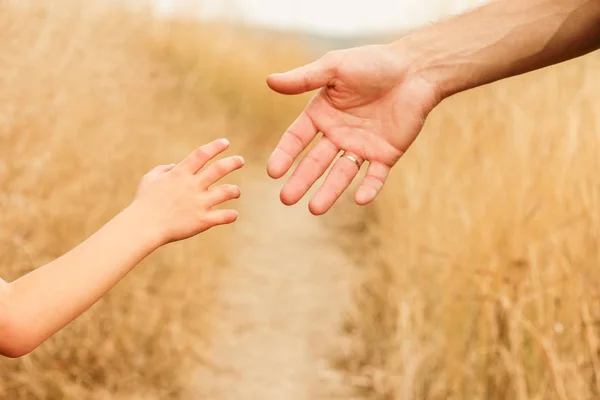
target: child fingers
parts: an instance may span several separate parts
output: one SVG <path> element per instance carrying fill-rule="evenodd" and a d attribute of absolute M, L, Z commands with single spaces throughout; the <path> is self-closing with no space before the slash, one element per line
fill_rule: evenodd
<path fill-rule="evenodd" d="M 209 187 L 217 182 L 229 174 L 238 169 L 242 168 L 245 162 L 241 156 L 234 156 L 219 160 L 211 165 L 199 174 L 200 179 L 204 187 Z"/>
<path fill-rule="evenodd" d="M 223 185 L 208 191 L 206 197 L 206 205 L 209 209 L 213 207 L 231 200 L 237 199 L 241 196 L 241 192 L 238 186 L 232 185 Z"/>
<path fill-rule="evenodd" d="M 169 165 L 160 165 L 154 168 L 145 175 L 149 177 L 154 177 L 159 176 L 168 172 L 175 168 L 176 164 L 171 164 Z"/>
<path fill-rule="evenodd" d="M 214 141 L 199 148 L 192 153 L 181 162 L 177 167 L 179 169 L 187 173 L 195 174 L 200 170 L 211 160 L 226 150 L 230 144 L 227 139 L 220 139 Z"/>
<path fill-rule="evenodd" d="M 237 211 L 233 210 L 214 210 L 208 212 L 204 219 L 205 223 L 208 224 L 209 228 L 220 225 L 225 225 L 233 223 L 237 220 L 239 215 Z"/>
<path fill-rule="evenodd" d="M 176 164 L 171 164 L 167 165 L 160 165 L 153 169 L 153 172 L 160 174 L 166 173 L 170 171 L 174 168 L 175 168 Z"/>

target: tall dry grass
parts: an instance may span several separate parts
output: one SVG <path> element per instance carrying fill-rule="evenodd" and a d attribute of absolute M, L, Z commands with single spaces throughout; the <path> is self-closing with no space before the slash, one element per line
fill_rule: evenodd
<path fill-rule="evenodd" d="M 231 28 L 187 22 L 155 21 L 148 12 L 129 13 L 101 2 L 57 0 L 45 2 L 0 2 L 0 270 L 3 278 L 11 280 L 67 252 L 107 221 L 131 200 L 141 176 L 155 165 L 177 161 L 198 146 L 218 137 L 229 137 L 233 143 L 232 152 L 240 152 L 250 159 L 262 158 L 297 109 L 277 105 L 277 96 L 270 93 L 263 81 L 268 73 L 300 63 L 303 52 L 283 39 L 261 37 Z M 235 227 L 217 229 L 187 242 L 169 246 L 149 258 L 94 308 L 31 355 L 20 360 L 0 360 L 0 397 L 9 399 L 110 398 L 141 396 L 145 398 L 197 398 L 198 393 L 190 393 L 189 371 L 202 362 L 211 366 L 203 351 L 210 333 L 209 318 L 219 270 L 228 265 L 228 237 Z"/>
<path fill-rule="evenodd" d="M 400 163 L 375 206 L 367 210 L 369 241 L 365 241 L 361 261 L 365 266 L 356 308 L 344 328 L 355 339 L 338 365 L 351 373 L 353 383 L 365 397 L 381 399 L 595 399 L 600 397 L 600 180 L 600 53 L 585 58 L 478 89 L 449 99 L 431 115 L 419 140 Z"/>
<path fill-rule="evenodd" d="M 329 220 L 355 236 L 342 238 L 363 266 L 354 309 L 343 328 L 352 339 L 338 362 L 364 397 L 384 399 L 588 399 L 600 396 L 599 278 L 600 180 L 596 177 L 600 132 L 600 57 L 592 56 L 460 95 L 445 102 L 428 120 L 424 133 L 399 165 L 377 204 L 362 210 L 339 208 Z M 51 2 L 0 3 L 0 230 L 0 272 L 9 281 L 68 251 L 109 219 L 130 201 L 141 175 L 156 164 L 176 161 L 200 144 L 225 135 L 252 162 L 262 162 L 280 134 L 306 102 L 306 97 L 282 99 L 264 86 L 265 75 L 304 63 L 308 58 L 292 38 L 263 36 L 224 25 L 155 21 L 148 12 L 129 13 L 96 2 L 59 0 Z M 219 272 L 228 265 L 228 237 L 236 227 L 227 227 L 156 252 L 91 310 L 29 357 L 19 360 L 0 360 L 0 398 L 199 398 L 188 374 L 199 364 L 219 363 L 205 357 Z"/>

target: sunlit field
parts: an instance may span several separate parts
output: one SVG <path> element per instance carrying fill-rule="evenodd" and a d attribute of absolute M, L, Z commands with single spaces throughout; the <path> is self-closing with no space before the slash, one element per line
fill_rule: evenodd
<path fill-rule="evenodd" d="M 227 27 L 155 21 L 146 13 L 129 14 L 88 1 L 47 1 L 29 9 L 0 4 L 0 211 L 0 268 L 3 279 L 11 280 L 65 253 L 86 238 L 131 201 L 141 176 L 156 165 L 176 162 L 202 144 L 221 137 L 230 138 L 233 147 L 227 154 L 241 153 L 251 162 L 276 143 L 275 133 L 279 133 L 303 104 L 293 101 L 281 108 L 264 83 L 267 73 L 299 64 L 303 53 L 287 41 L 274 52 L 277 40 L 266 41 Z M 228 240 L 232 227 L 215 230 L 198 238 L 162 249 L 152 256 L 94 308 L 31 355 L 21 360 L 0 360 L 0 397 L 9 399 L 52 398 L 82 399 L 109 393 L 127 396 L 133 393 L 148 398 L 186 397 L 186 373 L 191 366 L 209 362 L 202 357 L 210 324 L 210 313 L 217 273 L 228 265 Z"/>
<path fill-rule="evenodd" d="M 339 346 L 331 350 L 330 363 L 342 374 L 343 382 L 358 398 L 411 400 L 472 399 L 593 399 L 600 396 L 600 246 L 600 158 L 600 56 L 595 55 L 458 95 L 444 102 L 428 119 L 423 134 L 399 164 L 379 199 L 366 209 L 350 204 L 350 192 L 323 221 L 327 234 L 348 257 L 353 302 L 337 331 Z M 282 97 L 268 91 L 265 76 L 308 62 L 318 55 L 296 37 L 262 33 L 226 24 L 157 20 L 148 11 L 129 12 L 96 2 L 59 0 L 26 7 L 0 3 L 0 276 L 9 281 L 67 252 L 110 219 L 133 198 L 140 177 L 155 165 L 176 162 L 196 147 L 220 136 L 232 140 L 230 153 L 243 153 L 255 179 L 280 136 L 310 96 Z M 87 313 L 32 354 L 20 360 L 0 359 L 0 399 L 213 399 L 202 394 L 203 383 L 190 376 L 199 367 L 214 368 L 210 348 L 215 339 L 214 323 L 223 322 L 215 304 L 225 289 L 218 277 L 233 264 L 232 239 L 239 230 L 249 230 L 262 246 L 270 245 L 269 223 L 253 226 L 242 217 L 239 223 L 157 251 Z M 292 242 L 299 250 L 320 252 L 311 259 L 344 260 L 330 255 L 327 248 Z M 314 236 L 317 225 L 311 225 L 290 241 Z M 232 179 L 242 187 L 251 173 L 243 170 Z"/>
<path fill-rule="evenodd" d="M 432 114 L 421 137 L 398 166 L 382 196 L 371 211 L 370 237 L 360 261 L 365 275 L 354 314 L 346 328 L 356 340 L 353 348 L 339 363 L 353 374 L 352 380 L 367 397 L 382 399 L 589 399 L 600 397 L 600 361 L 598 324 L 600 320 L 600 179 L 597 175 L 600 165 L 600 59 L 598 53 L 556 67 L 502 82 L 448 99 Z"/>

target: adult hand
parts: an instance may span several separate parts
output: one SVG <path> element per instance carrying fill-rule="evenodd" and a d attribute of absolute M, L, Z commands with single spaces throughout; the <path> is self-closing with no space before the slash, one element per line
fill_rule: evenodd
<path fill-rule="evenodd" d="M 320 132 L 322 136 L 300 163 L 281 191 L 281 201 L 287 205 L 296 204 L 335 161 L 340 150 L 350 157 L 340 157 L 335 163 L 324 183 L 310 202 L 310 211 L 317 216 L 327 212 L 350 185 L 365 162 L 369 163 L 367 174 L 355 195 L 355 202 L 360 205 L 371 203 L 381 190 L 390 172 L 417 137 L 423 126 L 426 117 L 439 102 L 439 98 L 433 85 L 415 74 L 411 74 L 409 60 L 398 56 L 398 50 L 387 46 L 367 46 L 347 50 L 331 52 L 315 62 L 286 73 L 270 75 L 267 84 L 276 92 L 287 95 L 295 95 L 320 89 L 299 117 L 284 134 L 268 163 L 268 174 L 275 179 L 283 177 L 290 169 L 294 162 Z"/>

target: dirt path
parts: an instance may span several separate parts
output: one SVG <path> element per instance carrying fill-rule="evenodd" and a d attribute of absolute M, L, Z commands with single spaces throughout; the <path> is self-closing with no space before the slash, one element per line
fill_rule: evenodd
<path fill-rule="evenodd" d="M 242 217 L 238 223 L 232 266 L 225 272 L 221 286 L 222 301 L 215 339 L 210 356 L 223 370 L 203 377 L 201 385 L 210 399 L 279 400 L 330 399 L 345 398 L 339 377 L 327 366 L 330 354 L 340 343 L 339 331 L 343 314 L 350 301 L 350 261 L 334 243 L 321 218 L 311 216 L 305 203 L 289 208 L 279 203 L 278 194 L 281 183 L 268 180 L 262 171 L 257 171 L 255 183 L 244 183 L 244 201 L 240 203 Z"/>

